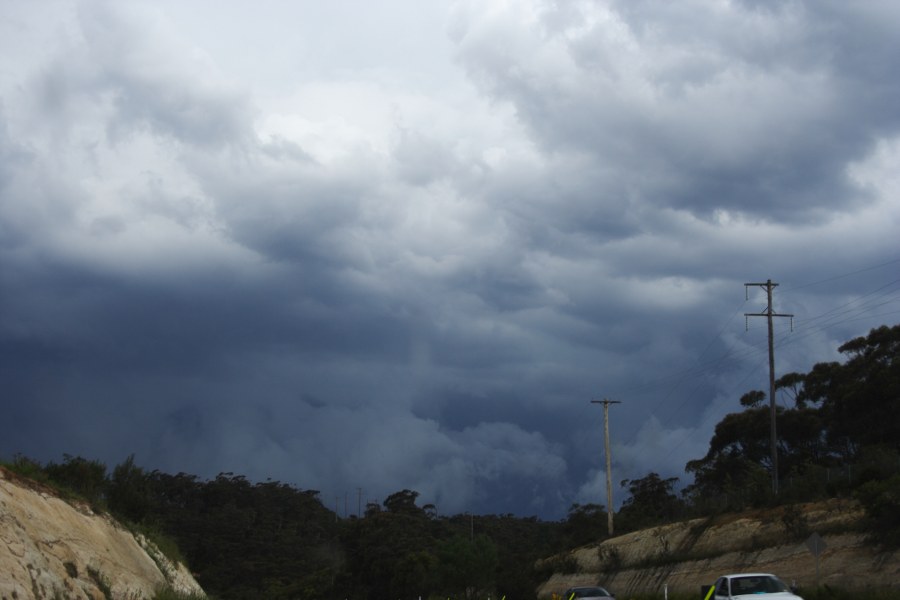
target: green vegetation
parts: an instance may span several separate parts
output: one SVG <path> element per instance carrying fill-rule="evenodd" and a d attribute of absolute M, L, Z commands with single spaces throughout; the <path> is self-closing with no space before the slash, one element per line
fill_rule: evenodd
<path fill-rule="evenodd" d="M 66 454 L 62 463 L 43 465 L 19 455 L 4 466 L 26 477 L 62 490 L 63 494 L 105 508 L 153 541 L 167 557 L 187 563 L 205 590 L 222 600 L 253 598 L 281 599 L 426 597 L 443 598 L 534 598 L 536 586 L 552 572 L 577 573 L 578 563 L 561 552 L 606 538 L 606 508 L 599 504 L 573 505 L 562 522 L 543 522 L 535 518 L 462 515 L 438 517 L 433 506 L 418 507 L 418 492 L 403 489 L 379 504 L 368 505 L 363 516 L 341 519 L 323 505 L 317 492 L 271 481 L 256 483 L 228 472 L 206 482 L 184 472 L 174 475 L 141 469 L 130 455 L 108 475 L 104 464 Z M 816 364 L 807 374 L 791 373 L 778 380 L 777 387 L 793 406 L 778 408 L 780 494 L 772 494 L 769 446 L 769 416 L 765 392 L 751 391 L 736 401 L 742 410 L 725 416 L 717 425 L 706 455 L 685 465 L 694 480 L 679 496 L 676 478 L 663 479 L 656 473 L 620 483 L 628 494 L 616 518 L 617 534 L 694 517 L 708 517 L 691 533 L 699 536 L 716 515 L 749 509 L 781 506 L 781 525 L 791 540 L 803 540 L 810 530 L 795 503 L 833 497 L 856 497 L 865 508 L 872 539 L 890 549 L 900 545 L 900 325 L 877 329 L 838 348 L 848 361 Z M 803 591 L 805 600 L 842 599 L 850 595 L 834 588 Z M 621 569 L 621 558 L 612 554 L 599 557 L 606 573 Z M 654 559 L 666 563 L 689 558 L 673 548 Z M 873 591 L 865 597 L 886 600 L 900 598 L 897 592 Z M 164 589 L 155 598 L 187 600 Z M 101 585 L 102 575 L 89 573 Z"/>
<path fill-rule="evenodd" d="M 687 463 L 686 470 L 694 475 L 694 483 L 687 487 L 686 500 L 689 511 L 702 514 L 852 495 L 861 491 L 867 482 L 886 479 L 900 472 L 900 325 L 891 327 L 883 326 L 842 345 L 838 350 L 849 357 L 845 363 L 818 363 L 808 374 L 790 373 L 777 380 L 776 387 L 794 403 L 792 408 L 777 408 L 780 495 L 776 498 L 771 491 L 771 467 L 769 453 L 769 408 L 761 405 L 767 394 L 760 391 L 749 392 L 741 398 L 742 412 L 729 414 L 717 425 L 706 457 Z M 879 499 L 867 496 L 867 506 L 876 507 Z M 876 495 L 887 491 L 869 487 Z"/>
<path fill-rule="evenodd" d="M 165 558 L 174 563 L 178 563 L 187 564 L 186 559 L 182 553 L 176 539 L 163 531 L 159 527 L 143 523 L 132 524 L 132 529 L 133 533 L 143 535 Z M 151 551 L 150 556 L 158 563 L 157 557 Z"/>
<path fill-rule="evenodd" d="M 152 600 L 211 600 L 205 596 L 194 594 L 187 594 L 178 592 L 169 587 L 163 587 L 155 592 Z"/>

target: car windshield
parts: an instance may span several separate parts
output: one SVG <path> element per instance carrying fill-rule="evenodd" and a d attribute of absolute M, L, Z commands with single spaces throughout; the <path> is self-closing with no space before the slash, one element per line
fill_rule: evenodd
<path fill-rule="evenodd" d="M 783 582 L 772 576 L 757 575 L 759 576 L 744 576 L 731 579 L 731 589 L 732 595 L 761 594 L 784 592 L 789 591 Z"/>
<path fill-rule="evenodd" d="M 611 595 L 603 588 L 599 587 L 587 587 L 583 588 L 576 588 L 570 591 L 577 598 L 607 597 Z"/>

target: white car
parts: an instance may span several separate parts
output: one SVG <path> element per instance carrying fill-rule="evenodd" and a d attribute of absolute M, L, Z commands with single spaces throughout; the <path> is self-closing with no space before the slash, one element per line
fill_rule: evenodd
<path fill-rule="evenodd" d="M 745 599 L 750 596 L 765 595 L 766 600 L 803 600 L 800 596 L 796 595 L 793 590 L 772 574 L 763 573 L 728 574 L 719 578 L 706 599 L 723 600 Z"/>
<path fill-rule="evenodd" d="M 615 595 L 603 588 L 598 586 L 587 586 L 570 588 L 564 594 L 563 600 L 615 600 Z"/>

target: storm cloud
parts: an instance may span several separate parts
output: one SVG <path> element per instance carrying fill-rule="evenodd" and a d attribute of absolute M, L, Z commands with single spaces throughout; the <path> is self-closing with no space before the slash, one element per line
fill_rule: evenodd
<path fill-rule="evenodd" d="M 133 453 L 139 466 L 211 477 L 223 470 L 319 490 L 326 504 L 361 494 L 373 502 L 408 487 L 445 514 L 467 511 L 562 517 L 573 502 L 605 502 L 601 411 L 590 399 L 621 400 L 610 411 L 614 481 L 657 473 L 684 478 L 684 463 L 705 453 L 712 429 L 746 391 L 767 386 L 765 320 L 742 317 L 765 309 L 765 295 L 744 283 L 776 280 L 775 309 L 796 316 L 776 322 L 778 372 L 807 371 L 817 362 L 836 359 L 839 344 L 897 319 L 900 303 L 898 228 L 900 180 L 900 9 L 893 2 L 543 2 L 368 3 L 349 0 L 327 3 L 114 2 L 60 0 L 0 7 L 0 457 L 20 453 L 46 461 L 73 453 L 115 464 Z"/>

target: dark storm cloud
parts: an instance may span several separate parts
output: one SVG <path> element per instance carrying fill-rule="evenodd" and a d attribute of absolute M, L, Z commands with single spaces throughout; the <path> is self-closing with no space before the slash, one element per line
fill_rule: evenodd
<path fill-rule="evenodd" d="M 779 370 L 808 370 L 815 360 L 834 360 L 839 343 L 889 319 L 898 299 L 888 275 L 895 264 L 897 123 L 895 62 L 897 15 L 889 6 L 611 3 L 489 5 L 458 2 L 450 18 L 430 8 L 422 23 L 447 21 L 467 83 L 447 56 L 442 31 L 406 65 L 383 42 L 410 18 L 411 5 L 385 12 L 377 35 L 355 30 L 353 51 L 313 53 L 307 40 L 345 34 L 340 10 L 279 7 L 277 25 L 262 10 L 252 27 L 229 5 L 211 28 L 197 5 L 59 1 L 51 19 L 22 4 L 0 25 L 0 70 L 0 383 L 5 391 L 0 454 L 23 452 L 48 461 L 70 452 L 117 463 L 134 452 L 140 465 L 209 476 L 226 470 L 322 490 L 325 502 L 361 487 L 371 501 L 408 487 L 445 512 L 470 511 L 561 516 L 572 503 L 602 499 L 602 411 L 589 400 L 607 396 L 624 401 L 612 410 L 615 479 L 680 475 L 685 461 L 703 455 L 710 430 L 744 392 L 765 382 L 765 343 L 760 322 L 745 333 L 741 313 L 762 310 L 758 289 L 745 303 L 743 282 L 778 279 L 777 308 L 798 314 L 799 336 L 779 327 Z M 296 22 L 291 39 L 263 38 Z"/>

